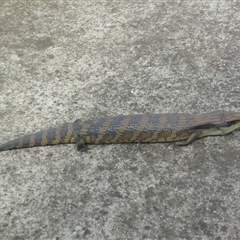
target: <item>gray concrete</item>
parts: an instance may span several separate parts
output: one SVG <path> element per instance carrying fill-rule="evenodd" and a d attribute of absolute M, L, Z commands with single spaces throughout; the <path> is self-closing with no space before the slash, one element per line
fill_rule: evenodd
<path fill-rule="evenodd" d="M 90 1 L 17 1 L 1 0 L 0 7 L 0 143 L 19 136 L 80 118 L 84 119 L 101 116 L 123 114 L 153 112 L 206 112 L 218 109 L 240 111 L 240 34 L 239 30 L 240 16 L 239 1 L 160 1 L 144 3 L 109 1 L 95 3 Z M 200 140 L 187 147 L 177 147 L 173 144 L 133 144 L 90 146 L 87 152 L 76 152 L 73 145 L 34 148 L 0 153 L 0 239 L 207 239 L 240 239 L 240 131 L 224 137 L 211 137 Z"/>

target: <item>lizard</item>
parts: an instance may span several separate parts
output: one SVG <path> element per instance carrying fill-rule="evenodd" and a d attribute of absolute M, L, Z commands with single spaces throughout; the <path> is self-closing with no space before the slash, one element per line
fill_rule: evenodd
<path fill-rule="evenodd" d="M 125 143 L 150 142 L 177 142 L 177 145 L 187 145 L 191 143 L 195 140 L 207 136 L 224 135 L 240 128 L 240 113 L 236 112 L 220 111 L 199 114 L 177 113 L 153 114 L 121 115 L 110 117 L 103 117 L 87 120 L 78 119 L 72 123 L 66 123 L 58 127 L 33 133 L 2 144 L 0 147 L 0 151 L 4 151 L 9 150 L 41 146 L 61 144 L 72 143 L 76 143 L 77 150 L 83 149 L 85 144 Z"/>

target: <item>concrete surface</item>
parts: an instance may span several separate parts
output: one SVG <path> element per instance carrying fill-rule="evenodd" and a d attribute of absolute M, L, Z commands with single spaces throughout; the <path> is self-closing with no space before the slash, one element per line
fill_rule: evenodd
<path fill-rule="evenodd" d="M 240 15 L 240 1 L 148 1 L 144 3 L 133 1 L 38 1 L 19 1 L 1 0 L 0 6 L 0 143 L 19 136 L 80 118 L 84 119 L 101 116 L 134 113 L 157 112 L 206 112 L 218 109 L 240 111 L 240 33 L 239 29 Z M 87 152 L 76 152 L 73 145 L 34 148 L 0 153 L 0 239 L 219 239 L 240 239 L 240 132 L 235 133 L 224 137 L 211 137 L 200 140 L 187 147 L 177 147 L 173 144 L 133 144 L 90 146 Z"/>

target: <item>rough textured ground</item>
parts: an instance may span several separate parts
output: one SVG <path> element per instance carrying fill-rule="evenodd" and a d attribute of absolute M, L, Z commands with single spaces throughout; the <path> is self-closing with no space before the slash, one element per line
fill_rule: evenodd
<path fill-rule="evenodd" d="M 133 1 L 46 1 L 22 1 L 0 0 L 0 143 L 19 136 L 80 118 L 84 119 L 101 116 L 123 114 L 153 112 L 206 112 L 218 109 L 240 111 L 240 33 L 239 29 L 240 15 L 240 5 L 238 1 L 148 1 L 144 3 Z M 198 141 L 187 147 L 177 147 L 173 144 L 132 144 L 91 146 L 87 152 L 76 152 L 73 145 L 47 147 L 19 150 L 0 153 L 0 239 L 188 239 L 240 239 L 240 132 L 228 136 L 207 138 Z"/>

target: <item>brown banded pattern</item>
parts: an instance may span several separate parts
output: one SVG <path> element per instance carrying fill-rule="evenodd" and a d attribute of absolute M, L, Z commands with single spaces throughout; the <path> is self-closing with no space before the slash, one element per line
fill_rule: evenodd
<path fill-rule="evenodd" d="M 125 115 L 121 115 L 113 117 L 100 118 L 86 121 L 78 120 L 71 124 L 64 124 L 57 128 L 52 128 L 48 130 L 27 135 L 0 145 L 0 151 L 22 148 L 75 142 L 80 139 L 80 142 L 93 144 L 110 143 L 137 142 L 166 142 L 187 140 L 188 138 L 187 144 L 198 138 L 211 135 L 220 135 L 227 134 L 235 130 L 240 128 L 240 113 L 235 112 L 215 111 L 215 112 L 200 114 L 186 114 L 182 113 L 162 114 Z"/>

